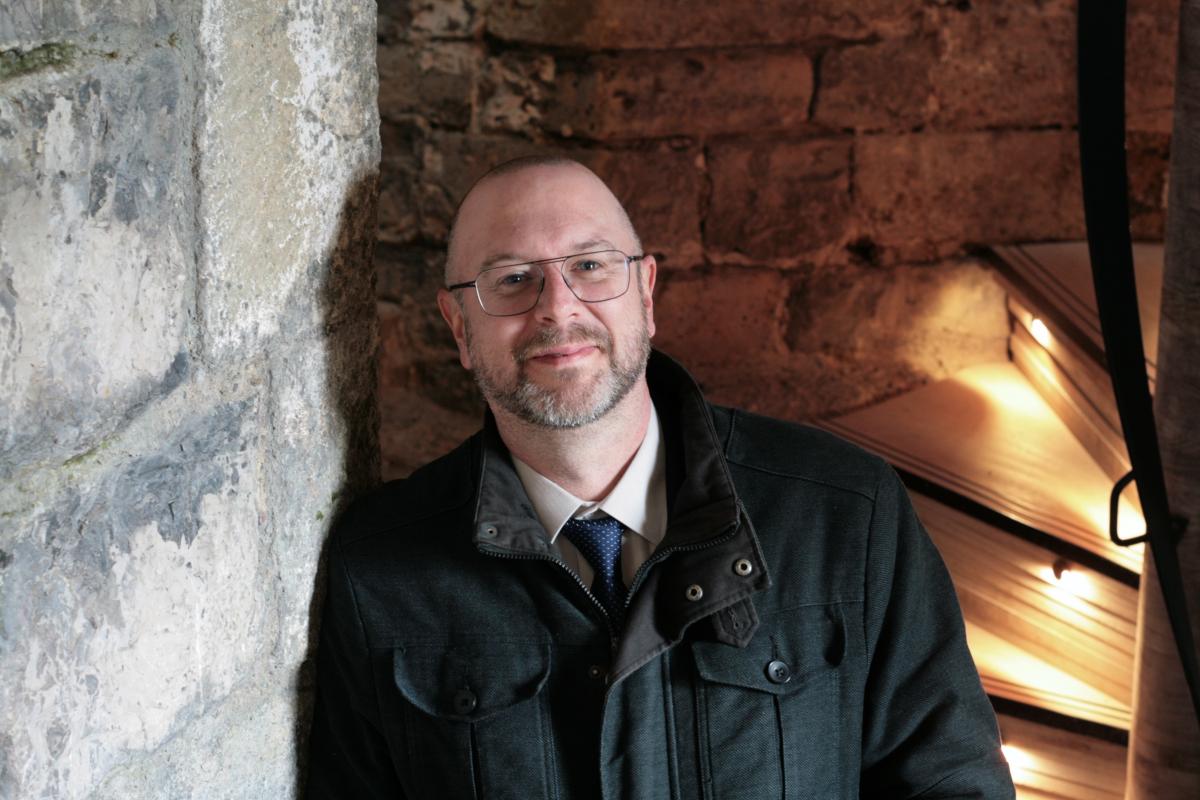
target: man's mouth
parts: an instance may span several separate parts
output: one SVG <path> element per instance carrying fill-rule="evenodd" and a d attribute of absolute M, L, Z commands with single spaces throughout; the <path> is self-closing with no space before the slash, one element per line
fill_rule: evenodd
<path fill-rule="evenodd" d="M 524 360 L 547 364 L 565 363 L 586 357 L 599 349 L 597 345 L 590 343 L 563 345 L 536 351 L 526 356 Z"/>

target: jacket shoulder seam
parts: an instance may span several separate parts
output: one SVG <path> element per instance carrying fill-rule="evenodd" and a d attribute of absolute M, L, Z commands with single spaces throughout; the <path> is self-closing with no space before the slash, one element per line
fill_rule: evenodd
<path fill-rule="evenodd" d="M 740 467 L 775 476 L 802 481 L 835 489 L 858 495 L 874 504 L 876 500 L 876 495 L 863 490 L 807 476 L 773 469 L 740 461 L 734 458 L 727 457 L 727 461 Z"/>

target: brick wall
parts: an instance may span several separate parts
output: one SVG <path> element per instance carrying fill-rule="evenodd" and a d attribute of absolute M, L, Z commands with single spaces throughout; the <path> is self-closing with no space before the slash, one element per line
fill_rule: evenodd
<path fill-rule="evenodd" d="M 456 201 L 479 173 L 496 161 L 531 152 L 562 152 L 582 160 L 607 179 L 626 204 L 647 249 L 660 258 L 656 345 L 685 361 L 715 399 L 792 419 L 810 418 L 863 405 L 977 362 L 1005 358 L 1003 294 L 987 271 L 969 256 L 972 244 L 1083 237 L 1074 109 L 1074 4 L 1063 0 L 976 2 L 969 0 L 839 0 L 694 3 L 677 0 L 380 0 L 379 58 L 384 161 L 378 255 L 385 474 L 402 476 L 477 428 L 481 406 L 434 305 L 448 220 Z M 1162 238 L 1178 1 L 1138 0 L 1131 2 L 1128 105 L 1134 233 L 1138 238 Z"/>

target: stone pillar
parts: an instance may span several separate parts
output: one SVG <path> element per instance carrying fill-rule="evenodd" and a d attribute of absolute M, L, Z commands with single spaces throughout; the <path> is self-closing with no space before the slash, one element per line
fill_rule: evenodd
<path fill-rule="evenodd" d="M 1195 411 L 1200 403 L 1200 360 L 1195 357 L 1200 344 L 1200 272 L 1200 0 L 1183 0 L 1170 171 L 1167 230 L 1155 408 L 1168 494 L 1174 513 L 1188 518 L 1188 529 L 1178 548 L 1194 635 L 1200 640 L 1200 429 L 1196 427 Z M 1127 797 L 1133 800 L 1191 800 L 1200 796 L 1200 722 L 1196 721 L 1148 547 L 1139 606 L 1139 636 L 1136 665 L 1137 685 L 1129 752 Z"/>
<path fill-rule="evenodd" d="M 319 553 L 340 501 L 376 479 L 377 468 L 374 354 L 376 335 L 372 257 L 379 152 L 374 3 L 331 0 L 110 0 L 101 4 L 48 0 L 0 7 L 0 797 L 111 798 L 287 798 L 298 793 L 309 695 Z"/>

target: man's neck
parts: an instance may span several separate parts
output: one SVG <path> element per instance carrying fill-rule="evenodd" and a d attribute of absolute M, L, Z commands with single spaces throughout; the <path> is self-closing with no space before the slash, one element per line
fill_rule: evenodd
<path fill-rule="evenodd" d="M 603 499 L 615 486 L 644 439 L 650 417 L 651 401 L 644 377 L 622 400 L 600 419 L 591 424 L 571 429 L 549 429 L 529 424 L 502 410 L 492 409 L 501 438 L 513 455 L 578 498 L 589 501 Z"/>

